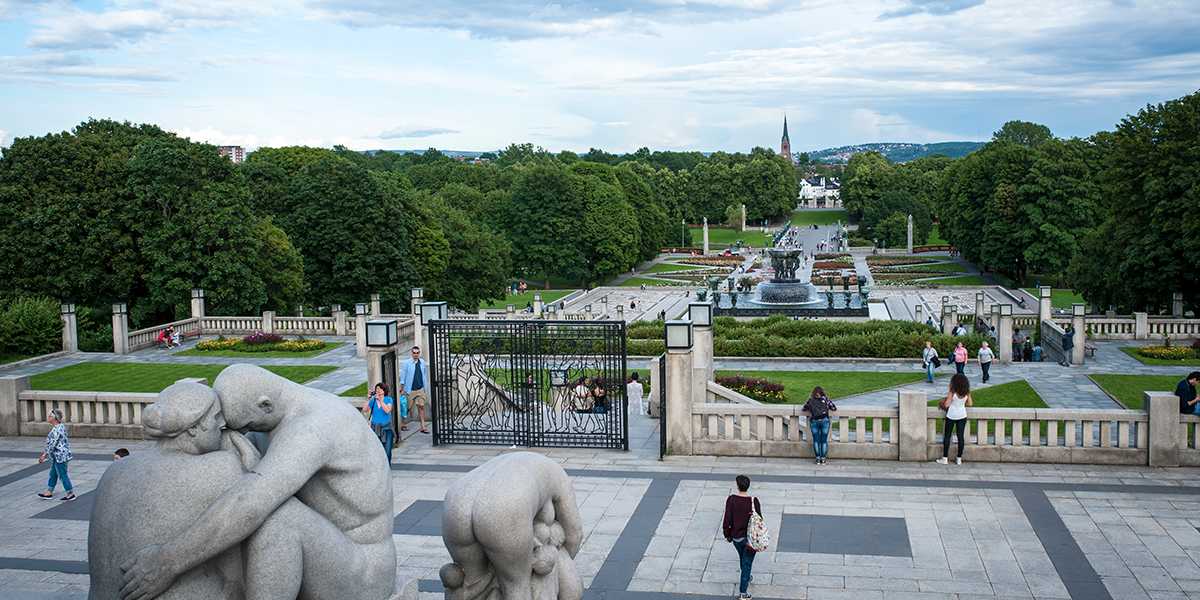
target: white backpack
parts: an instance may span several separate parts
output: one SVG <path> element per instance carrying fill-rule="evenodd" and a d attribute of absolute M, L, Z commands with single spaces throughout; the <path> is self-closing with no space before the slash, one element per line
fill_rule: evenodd
<path fill-rule="evenodd" d="M 761 552 L 766 550 L 770 543 L 770 534 L 767 528 L 764 520 L 755 507 L 757 503 L 756 499 L 752 498 L 751 511 L 747 529 L 747 546 L 756 552 Z"/>

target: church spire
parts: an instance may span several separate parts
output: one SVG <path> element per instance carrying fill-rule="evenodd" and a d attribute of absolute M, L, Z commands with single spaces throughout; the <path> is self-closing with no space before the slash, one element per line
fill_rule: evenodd
<path fill-rule="evenodd" d="M 783 133 L 780 146 L 780 154 L 786 158 L 790 163 L 794 163 L 793 155 L 791 151 L 787 125 L 786 115 L 785 113 L 784 120 Z"/>
<path fill-rule="evenodd" d="M 783 127 L 783 131 L 782 140 L 785 141 L 789 141 L 788 132 L 786 113 L 784 117 Z"/>

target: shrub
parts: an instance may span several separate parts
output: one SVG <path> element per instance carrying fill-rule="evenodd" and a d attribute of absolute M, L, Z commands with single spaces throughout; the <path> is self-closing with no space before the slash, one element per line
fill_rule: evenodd
<path fill-rule="evenodd" d="M 79 340 L 79 349 L 84 352 L 111 352 L 113 348 L 111 313 L 101 309 L 94 309 L 87 307 L 77 307 L 77 332 Z"/>
<path fill-rule="evenodd" d="M 44 297 L 18 297 L 4 304 L 0 313 L 0 353 L 33 356 L 56 352 L 62 350 L 62 323 L 58 303 Z"/>
<path fill-rule="evenodd" d="M 323 341 L 302 339 L 284 340 L 281 336 L 274 334 L 265 334 L 260 332 L 242 339 L 219 337 L 215 339 L 202 341 L 197 344 L 196 349 L 203 352 L 216 351 L 264 352 L 280 351 L 285 352 L 306 352 L 323 349 L 327 344 Z M 279 341 L 261 341 L 249 342 L 250 337 L 260 341 L 264 337 L 275 337 Z"/>
<path fill-rule="evenodd" d="M 1142 347 L 1137 350 L 1138 355 L 1149 358 L 1168 360 L 1189 360 L 1197 357 L 1198 353 L 1190 347 L 1180 346 L 1148 346 Z"/>
<path fill-rule="evenodd" d="M 738 392 L 748 397 L 762 402 L 773 403 L 783 403 L 787 401 L 783 385 L 766 379 L 737 376 L 716 377 L 716 383 L 722 386 Z"/>
<path fill-rule="evenodd" d="M 277 344 L 283 341 L 284 339 L 281 335 L 270 333 L 260 332 L 256 332 L 246 336 L 241 341 L 248 345 L 273 344 Z"/>
<path fill-rule="evenodd" d="M 660 333 L 658 339 L 629 339 L 626 343 L 626 350 L 628 355 L 635 356 L 656 356 L 665 352 L 665 342 L 662 338 Z"/>

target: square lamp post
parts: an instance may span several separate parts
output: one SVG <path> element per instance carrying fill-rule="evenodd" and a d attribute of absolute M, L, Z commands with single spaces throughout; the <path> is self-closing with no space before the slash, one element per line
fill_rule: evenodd
<path fill-rule="evenodd" d="M 438 302 L 425 302 L 420 305 L 420 313 L 421 325 L 426 325 L 435 320 L 443 320 L 447 318 L 448 314 L 448 304 L 443 300 Z"/>
<path fill-rule="evenodd" d="M 368 347 L 377 348 L 384 348 L 396 345 L 397 341 L 397 324 L 395 320 L 374 319 L 367 322 L 367 338 L 366 343 Z"/>
<path fill-rule="evenodd" d="M 114 303 L 112 306 L 112 310 L 113 314 L 127 314 L 127 303 Z"/>
<path fill-rule="evenodd" d="M 549 315 L 552 319 L 556 315 L 557 309 L 556 305 L 552 303 L 552 304 L 548 305 L 546 310 Z"/>
<path fill-rule="evenodd" d="M 688 316 L 693 325 L 697 327 L 712 327 L 712 304 L 705 302 L 694 302 L 688 304 Z"/>
<path fill-rule="evenodd" d="M 693 344 L 693 332 L 692 328 L 693 324 L 690 320 L 670 320 L 665 323 L 665 345 L 668 350 L 687 350 L 692 348 Z"/>
<path fill-rule="evenodd" d="M 65 315 L 70 315 L 76 313 L 76 306 L 72 303 L 64 303 L 60 305 L 60 314 Z"/>
<path fill-rule="evenodd" d="M 368 305 L 365 303 L 355 303 L 355 315 L 364 315 L 368 314 Z"/>

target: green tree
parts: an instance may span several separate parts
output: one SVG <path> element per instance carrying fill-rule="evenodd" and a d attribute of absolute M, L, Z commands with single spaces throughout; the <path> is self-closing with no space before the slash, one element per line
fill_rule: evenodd
<path fill-rule="evenodd" d="M 877 222 L 874 232 L 874 238 L 884 242 L 885 246 L 893 248 L 906 246 L 907 240 L 907 215 L 899 212 L 895 212 Z"/>
<path fill-rule="evenodd" d="M 1025 121 L 1013 120 L 1005 123 L 1000 129 L 993 133 L 993 141 L 1009 142 L 1029 147 L 1036 147 L 1055 138 L 1050 129 L 1043 125 Z"/>

